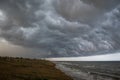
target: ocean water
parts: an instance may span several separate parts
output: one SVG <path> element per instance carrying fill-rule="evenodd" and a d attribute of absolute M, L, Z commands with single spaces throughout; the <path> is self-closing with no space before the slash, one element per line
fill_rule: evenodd
<path fill-rule="evenodd" d="M 86 61 L 81 62 L 77 61 L 78 62 L 74 61 L 72 62 L 54 62 L 58 65 L 56 67 L 60 69 L 68 75 L 70 76 L 75 80 L 120 80 L 120 61 L 108 61 L 110 62 L 104 61 L 100 61 L 102 62 L 98 61 L 90 61 L 84 62 Z"/>

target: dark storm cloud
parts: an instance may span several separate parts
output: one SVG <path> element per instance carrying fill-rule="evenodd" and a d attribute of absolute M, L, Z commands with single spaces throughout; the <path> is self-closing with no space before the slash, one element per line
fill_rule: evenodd
<path fill-rule="evenodd" d="M 87 55 L 91 55 L 96 54 L 91 52 L 94 52 L 103 50 L 109 50 L 113 49 L 114 50 L 119 49 L 120 46 L 119 41 L 120 36 L 119 35 L 119 24 L 120 26 L 119 19 L 119 6 L 115 5 L 113 9 L 113 6 L 107 13 L 99 7 L 92 5 L 97 3 L 88 4 L 80 0 L 74 0 L 76 1 L 70 0 L 2 0 L 0 4 L 0 32 L 0 36 L 4 38 L 10 42 L 14 44 L 19 45 L 26 47 L 30 47 L 42 50 L 46 55 L 47 56 L 70 56 Z M 98 20 L 96 19 L 101 18 Z"/>

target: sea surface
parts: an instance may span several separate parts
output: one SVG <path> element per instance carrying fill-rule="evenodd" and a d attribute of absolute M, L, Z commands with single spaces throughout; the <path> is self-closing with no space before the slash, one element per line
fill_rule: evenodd
<path fill-rule="evenodd" d="M 68 75 L 72 77 L 73 77 L 74 80 L 120 80 L 120 61 L 108 61 L 110 62 L 104 61 L 85 61 L 79 62 L 81 61 L 74 61 L 72 62 L 68 61 L 70 62 L 64 61 L 60 62 L 54 62 L 58 65 L 56 67 L 64 72 Z"/>

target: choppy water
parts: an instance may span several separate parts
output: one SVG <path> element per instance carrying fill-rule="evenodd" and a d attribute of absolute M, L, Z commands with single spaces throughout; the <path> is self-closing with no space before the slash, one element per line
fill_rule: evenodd
<path fill-rule="evenodd" d="M 57 64 L 57 68 L 58 68 L 60 69 L 68 75 L 72 76 L 74 80 L 120 80 L 120 62 L 116 62 L 112 61 L 114 62 L 54 62 Z"/>

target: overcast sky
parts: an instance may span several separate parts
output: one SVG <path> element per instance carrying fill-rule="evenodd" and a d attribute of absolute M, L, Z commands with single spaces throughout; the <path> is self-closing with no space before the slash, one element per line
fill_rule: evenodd
<path fill-rule="evenodd" d="M 18 56 L 34 58 L 51 57 L 71 57 L 86 56 L 104 54 L 108 54 L 111 52 L 115 51 L 119 51 L 120 47 L 120 0 L 1 0 L 0 3 L 0 55 L 3 56 Z"/>

